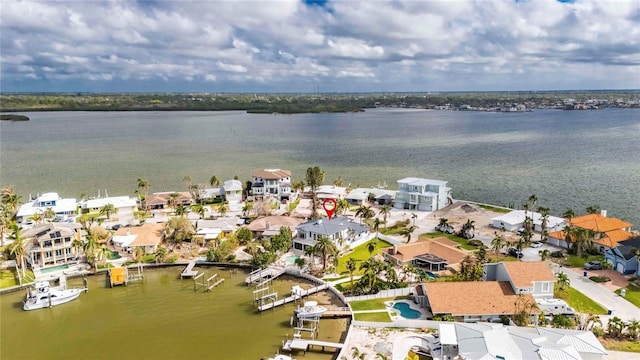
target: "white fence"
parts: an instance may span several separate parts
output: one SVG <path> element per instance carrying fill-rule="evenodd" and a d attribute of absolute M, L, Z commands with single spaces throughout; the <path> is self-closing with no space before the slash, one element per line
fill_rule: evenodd
<path fill-rule="evenodd" d="M 402 239 L 400 239 L 390 236 L 379 233 L 377 233 L 377 237 L 380 239 L 390 243 L 393 245 L 399 245 L 405 243 Z"/>
<path fill-rule="evenodd" d="M 407 288 L 403 288 L 383 290 L 375 294 L 369 295 L 363 295 L 350 297 L 346 297 L 346 300 L 350 302 L 353 301 L 364 300 L 368 300 L 380 298 L 384 298 L 402 296 L 406 296 L 412 294 L 413 288 L 409 287 Z"/>

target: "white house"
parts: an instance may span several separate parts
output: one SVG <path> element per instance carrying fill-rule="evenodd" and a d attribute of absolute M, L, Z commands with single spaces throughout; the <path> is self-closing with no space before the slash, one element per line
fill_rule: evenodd
<path fill-rule="evenodd" d="M 512 287 L 515 294 L 530 294 L 537 298 L 552 298 L 556 279 L 548 264 L 542 261 L 536 262 L 525 262 L 518 261 L 514 262 L 509 262 L 489 263 L 483 264 L 483 280 L 488 281 L 502 281 L 509 282 Z"/>
<path fill-rule="evenodd" d="M 444 207 L 452 201 L 451 196 L 451 190 L 447 185 L 447 181 L 425 179 L 412 177 L 407 177 L 397 181 L 398 185 L 398 189 L 396 193 L 395 203 L 394 208 L 401 209 L 427 211 L 435 211 Z"/>
<path fill-rule="evenodd" d="M 255 170 L 252 174 L 252 193 L 255 198 L 260 199 L 267 197 L 272 197 L 276 198 L 280 201 L 291 201 L 296 194 L 292 192 L 291 177 L 291 171 L 279 169 L 264 169 L 262 170 Z"/>
<path fill-rule="evenodd" d="M 235 180 L 229 180 L 225 181 L 223 185 L 220 189 L 220 193 L 224 200 L 225 200 L 230 204 L 239 204 L 242 200 L 242 195 L 243 189 L 242 182 Z"/>
<path fill-rule="evenodd" d="M 347 194 L 345 198 L 351 205 L 362 205 L 363 202 L 368 200 L 369 195 L 372 194 L 375 202 L 381 205 L 387 204 L 391 203 L 396 193 L 395 191 L 377 188 L 356 188 Z"/>
<path fill-rule="evenodd" d="M 82 214 L 98 214 L 101 208 L 108 204 L 112 204 L 117 211 L 114 215 L 117 217 L 124 217 L 133 218 L 137 203 L 136 199 L 126 196 L 119 196 L 117 197 L 106 197 L 82 200 L 78 204 Z"/>
<path fill-rule="evenodd" d="M 524 226 L 524 221 L 527 216 L 533 219 L 534 231 L 542 231 L 542 224 L 543 216 L 538 212 L 519 210 L 515 210 L 500 216 L 492 218 L 491 226 L 498 229 L 504 229 L 507 231 L 516 231 Z M 548 215 L 547 220 L 546 231 L 551 232 L 561 230 L 565 224 L 565 220 L 562 218 Z"/>
<path fill-rule="evenodd" d="M 136 248 L 142 248 L 145 255 L 155 253 L 158 249 L 158 247 L 164 238 L 164 224 L 160 223 L 147 223 L 139 227 L 123 227 L 117 230 L 112 239 L 113 244 L 118 248 L 120 248 L 130 253 L 134 252 Z"/>
<path fill-rule="evenodd" d="M 75 219 L 76 213 L 77 203 L 75 198 L 60 198 L 59 194 L 54 192 L 49 193 L 45 193 L 20 206 L 16 215 L 18 224 L 24 223 L 35 214 L 43 214 L 49 207 L 56 213 L 56 221 L 67 221 Z"/>
<path fill-rule="evenodd" d="M 344 217 L 334 217 L 330 220 L 326 218 L 312 220 L 301 224 L 296 227 L 297 235 L 293 240 L 293 249 L 303 251 L 309 247 L 313 247 L 321 236 L 327 236 L 332 240 L 338 249 L 342 249 L 344 246 L 355 247 L 368 240 L 370 235 L 368 226 L 353 222 Z"/>
<path fill-rule="evenodd" d="M 346 187 L 342 187 L 331 185 L 322 185 L 316 188 L 316 193 L 317 199 L 322 200 L 327 198 L 340 199 L 344 198 L 346 195 Z"/>

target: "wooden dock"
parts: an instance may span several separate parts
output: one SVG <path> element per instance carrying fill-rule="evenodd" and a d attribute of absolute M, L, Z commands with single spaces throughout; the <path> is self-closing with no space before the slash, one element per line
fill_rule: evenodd
<path fill-rule="evenodd" d="M 181 274 L 181 279 L 188 278 L 192 278 L 198 275 L 198 271 L 193 270 L 196 264 L 196 260 L 189 262 Z"/>
<path fill-rule="evenodd" d="M 302 291 L 295 294 L 279 300 L 264 304 L 259 305 L 258 310 L 262 311 L 274 308 L 278 306 L 286 304 L 292 302 L 305 296 L 313 294 L 327 289 L 328 285 L 324 284 L 319 286 Z"/>
<path fill-rule="evenodd" d="M 352 316 L 352 312 L 349 307 L 337 307 L 335 308 L 330 308 L 325 312 L 321 314 L 322 319 L 323 318 L 331 318 L 346 317 L 350 317 Z"/>
<path fill-rule="evenodd" d="M 252 272 L 246 277 L 245 282 L 247 285 L 254 284 L 258 284 L 258 286 L 262 286 L 269 281 L 274 279 L 285 273 L 284 268 L 268 267 L 264 269 L 257 269 Z"/>
<path fill-rule="evenodd" d="M 321 347 L 322 352 L 326 350 L 326 348 L 330 348 L 336 351 L 340 350 L 345 344 L 324 341 L 314 340 L 310 340 L 298 338 L 293 339 L 287 340 L 283 344 L 282 349 L 290 352 L 294 350 L 301 350 L 305 352 L 309 350 L 312 346 Z"/>

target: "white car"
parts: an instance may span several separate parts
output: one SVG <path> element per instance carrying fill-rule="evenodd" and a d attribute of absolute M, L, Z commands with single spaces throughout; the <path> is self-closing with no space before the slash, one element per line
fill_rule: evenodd
<path fill-rule="evenodd" d="M 542 246 L 543 244 L 540 242 L 534 242 L 529 245 L 533 248 L 538 248 Z"/>

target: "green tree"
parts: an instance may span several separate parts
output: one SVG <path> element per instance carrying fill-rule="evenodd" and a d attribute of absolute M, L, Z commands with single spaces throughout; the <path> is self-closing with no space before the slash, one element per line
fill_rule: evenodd
<path fill-rule="evenodd" d="M 416 229 L 416 227 L 414 226 L 409 226 L 407 227 L 406 227 L 399 232 L 400 235 L 405 237 L 407 239 L 407 243 L 409 243 L 411 240 L 412 234 Z"/>
<path fill-rule="evenodd" d="M 541 260 L 543 261 L 547 260 L 550 256 L 551 254 L 550 250 L 546 249 L 538 251 L 540 256 L 541 256 Z"/>
<path fill-rule="evenodd" d="M 177 204 L 177 199 L 179 196 L 179 194 L 174 192 L 174 193 L 169 194 L 168 204 L 170 208 L 175 209 Z"/>
<path fill-rule="evenodd" d="M 187 240 L 191 240 L 195 232 L 192 224 L 189 219 L 182 217 L 173 217 L 166 223 L 165 228 L 166 239 L 168 242 L 177 244 Z"/>
<path fill-rule="evenodd" d="M 600 207 L 597 205 L 593 205 L 586 208 L 586 212 L 589 214 L 596 214 L 600 213 Z"/>
<path fill-rule="evenodd" d="M 11 226 L 12 233 L 9 236 L 9 238 L 12 242 L 10 248 L 10 255 L 16 259 L 16 266 L 20 268 L 16 270 L 19 272 L 22 271 L 22 276 L 18 276 L 20 284 L 22 284 L 22 278 L 26 278 L 26 266 L 25 262 L 26 250 L 25 240 L 22 236 L 19 226 L 14 222 Z"/>
<path fill-rule="evenodd" d="M 575 212 L 571 209 L 568 209 L 561 215 L 565 218 L 570 222 L 575 216 Z"/>
<path fill-rule="evenodd" d="M 496 230 L 494 233 L 495 235 L 491 242 L 492 249 L 497 257 L 498 257 L 502 249 L 505 245 L 506 244 L 506 240 L 501 232 L 500 235 Z"/>
<path fill-rule="evenodd" d="M 633 341 L 637 342 L 640 338 L 640 321 L 639 321 L 635 319 L 632 319 L 627 322 L 626 327 L 626 331 L 627 335 L 631 341 Z"/>
<path fill-rule="evenodd" d="M 175 208 L 174 214 L 177 216 L 184 217 L 184 214 L 185 216 L 187 212 L 187 208 L 184 205 L 180 204 Z"/>
<path fill-rule="evenodd" d="M 460 273 L 463 281 L 481 281 L 483 278 L 483 269 L 482 265 L 475 256 L 471 255 L 467 255 L 461 262 Z"/>
<path fill-rule="evenodd" d="M 220 217 L 224 217 L 227 211 L 227 208 L 225 204 L 223 203 L 221 203 L 218 208 L 218 211 L 220 215 Z"/>
<path fill-rule="evenodd" d="M 570 280 L 567 274 L 563 272 L 560 272 L 556 274 L 557 281 L 556 281 L 560 289 L 564 291 L 565 287 L 569 287 L 570 285 Z"/>
<path fill-rule="evenodd" d="M 379 214 L 383 216 L 383 218 L 385 226 L 386 228 L 387 220 L 388 216 L 389 216 L 391 211 L 391 207 L 389 205 L 385 204 L 386 205 L 382 205 L 379 211 Z"/>
<path fill-rule="evenodd" d="M 56 219 L 57 215 L 53 209 L 54 208 L 49 207 L 44 211 L 43 216 L 45 220 L 52 221 Z"/>
<path fill-rule="evenodd" d="M 322 256 L 323 268 L 323 273 L 326 269 L 326 264 L 329 257 L 337 254 L 338 250 L 332 240 L 328 237 L 323 235 L 318 238 L 316 243 L 314 246 L 316 252 Z"/>
<path fill-rule="evenodd" d="M 251 242 L 252 240 L 253 235 L 251 230 L 246 227 L 241 227 L 235 233 L 236 237 L 241 245 L 245 245 Z"/>
<path fill-rule="evenodd" d="M 187 190 L 192 197 L 194 196 L 192 192 L 192 187 L 193 181 L 191 177 L 192 176 L 187 175 L 183 177 L 183 182 L 186 184 Z"/>
<path fill-rule="evenodd" d="M 378 233 L 380 225 L 384 222 L 381 219 L 376 217 L 373 222 L 373 229 L 375 232 L 377 238 L 377 233 Z"/>
<path fill-rule="evenodd" d="M 548 222 L 550 214 L 550 209 L 545 207 L 540 207 L 539 206 L 538 211 L 541 215 L 541 241 L 547 241 L 548 239 L 548 231 L 547 233 Z"/>
<path fill-rule="evenodd" d="M 352 258 L 350 256 L 346 263 L 346 267 L 349 273 L 350 277 L 350 281 L 352 292 L 354 288 L 354 284 L 353 275 L 357 268 L 357 266 L 356 261 Z"/>
<path fill-rule="evenodd" d="M 210 178 L 209 183 L 212 187 L 216 187 L 216 188 L 220 186 L 220 182 L 219 178 L 215 175 L 214 175 Z"/>
<path fill-rule="evenodd" d="M 137 186 L 139 197 L 140 203 L 144 210 L 148 210 L 148 208 L 146 204 L 146 200 L 148 197 L 149 183 L 146 179 L 142 178 L 138 178 L 137 181 Z M 142 197 L 142 193 L 144 193 L 144 198 Z"/>
<path fill-rule="evenodd" d="M 195 204 L 192 208 L 193 211 L 199 215 L 200 219 L 204 219 L 205 217 L 207 208 L 204 206 L 200 204 L 196 205 Z"/>
<path fill-rule="evenodd" d="M 606 331 L 608 336 L 613 338 L 616 339 L 620 339 L 622 336 L 624 329 L 626 325 L 624 321 L 615 315 L 613 318 L 609 319 L 609 320 Z"/>
<path fill-rule="evenodd" d="M 158 247 L 154 255 L 155 260 L 156 264 L 161 263 L 159 262 L 164 262 L 167 252 L 167 249 L 164 247 Z"/>
<path fill-rule="evenodd" d="M 338 178 L 337 178 L 333 181 L 333 185 L 338 187 L 342 187 L 344 185 L 344 181 L 343 180 L 339 175 Z"/>
<path fill-rule="evenodd" d="M 316 166 L 317 167 L 309 167 L 306 172 L 306 176 L 305 179 L 306 183 L 310 188 L 312 195 L 312 218 L 318 218 L 317 213 L 318 201 L 316 191 L 319 186 L 323 184 L 325 174 L 323 170 Z"/>
<path fill-rule="evenodd" d="M 110 216 L 117 213 L 119 211 L 118 210 L 113 204 L 109 203 L 101 207 L 99 210 L 100 215 L 107 216 L 107 219 L 110 219 Z"/>
<path fill-rule="evenodd" d="M 373 255 L 376 249 L 376 243 L 375 241 L 371 241 L 367 243 L 367 249 L 370 255 L 370 258 L 374 256 Z"/>
<path fill-rule="evenodd" d="M 466 239 L 471 239 L 475 236 L 474 235 L 473 231 L 475 230 L 475 221 L 468 219 L 466 223 L 462 226 L 461 232 L 461 236 Z"/>

